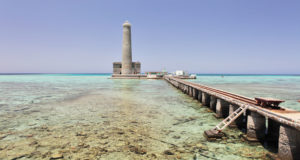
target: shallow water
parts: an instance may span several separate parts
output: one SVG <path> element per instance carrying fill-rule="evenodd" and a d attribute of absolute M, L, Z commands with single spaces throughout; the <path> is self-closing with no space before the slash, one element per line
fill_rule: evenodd
<path fill-rule="evenodd" d="M 300 99 L 300 76 L 284 75 L 222 75 L 198 75 L 196 79 L 191 81 L 227 91 L 238 94 L 248 97 L 252 98 L 259 97 L 271 97 L 279 99 L 285 100 L 285 102 L 281 104 L 281 106 L 292 109 L 300 111 L 300 103 L 298 102 Z"/>
<path fill-rule="evenodd" d="M 235 129 L 226 130 L 227 138 L 216 142 L 207 142 L 203 136 L 203 132 L 215 126 L 220 120 L 214 118 L 213 113 L 199 103 L 162 80 L 116 80 L 108 79 L 109 75 L 0 75 L 0 82 L 0 159 L 48 159 L 55 154 L 60 154 L 66 159 L 188 159 L 196 158 L 201 159 L 265 159 L 265 154 L 269 152 L 259 144 L 249 144 L 241 140 L 242 131 Z M 202 76 L 200 80 L 205 80 Z"/>

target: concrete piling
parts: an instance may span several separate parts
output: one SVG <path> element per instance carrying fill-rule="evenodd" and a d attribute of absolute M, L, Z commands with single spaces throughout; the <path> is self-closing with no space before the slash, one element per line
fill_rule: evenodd
<path fill-rule="evenodd" d="M 280 123 L 277 122 L 269 118 L 267 120 L 268 127 L 267 125 L 267 133 L 266 140 L 270 146 L 271 145 L 274 146 L 276 148 L 278 148 L 279 133 L 280 127 Z"/>
<path fill-rule="evenodd" d="M 202 102 L 201 100 L 202 104 L 202 105 L 207 106 L 209 105 L 210 96 L 206 93 L 204 92 L 202 92 Z"/>
<path fill-rule="evenodd" d="M 217 99 L 216 106 L 216 112 L 215 117 L 218 118 L 222 118 L 223 117 L 223 113 L 225 105 L 225 102 L 221 99 Z"/>
<path fill-rule="evenodd" d="M 229 107 L 229 115 L 231 115 L 238 107 L 232 104 L 230 104 Z M 237 127 L 236 121 L 238 120 L 234 121 L 228 126 L 232 128 Z"/>
<path fill-rule="evenodd" d="M 186 94 L 189 95 L 190 93 L 190 87 L 188 86 L 186 86 Z"/>
<path fill-rule="evenodd" d="M 251 112 L 249 116 L 248 114 L 247 121 L 247 133 L 245 137 L 248 141 L 253 141 L 253 142 L 262 140 L 265 136 L 266 124 L 265 126 L 266 122 L 265 117 L 255 112 Z"/>
<path fill-rule="evenodd" d="M 189 94 L 189 86 L 185 85 L 185 92 L 188 96 Z"/>
<path fill-rule="evenodd" d="M 290 160 L 299 159 L 300 157 L 300 131 L 285 125 L 281 125 L 280 128 L 279 140 L 278 149 L 278 156 L 282 159 L 286 160 Z"/>
<path fill-rule="evenodd" d="M 189 94 L 192 98 L 193 96 L 193 88 L 189 86 Z"/>
<path fill-rule="evenodd" d="M 197 99 L 198 95 L 198 90 L 194 88 L 193 89 L 193 98 L 196 99 Z"/>
<path fill-rule="evenodd" d="M 215 110 L 216 106 L 216 105 L 217 101 L 216 103 L 217 100 L 215 96 L 210 96 L 210 108 L 211 110 Z"/>
<path fill-rule="evenodd" d="M 198 98 L 197 98 L 199 102 L 202 102 L 202 91 L 198 90 Z"/>

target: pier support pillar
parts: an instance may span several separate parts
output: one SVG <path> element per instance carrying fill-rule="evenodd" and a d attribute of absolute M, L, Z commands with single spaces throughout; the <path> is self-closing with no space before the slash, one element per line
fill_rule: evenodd
<path fill-rule="evenodd" d="M 202 91 L 198 90 L 198 101 L 201 102 L 202 102 Z"/>
<path fill-rule="evenodd" d="M 278 149 L 278 155 L 280 159 L 289 160 L 299 159 L 300 155 L 300 131 L 293 128 L 285 125 L 281 125 L 280 127 L 280 131 Z"/>
<path fill-rule="evenodd" d="M 229 115 L 230 115 L 239 107 L 231 104 L 229 106 Z M 232 128 L 238 127 L 237 126 L 236 121 L 237 121 L 239 117 L 228 126 Z"/>
<path fill-rule="evenodd" d="M 210 96 L 210 108 L 211 110 L 215 110 L 216 106 L 216 105 L 217 101 L 216 103 L 217 100 L 215 96 Z"/>
<path fill-rule="evenodd" d="M 271 145 L 277 148 L 278 148 L 278 143 L 280 128 L 280 123 L 277 122 L 269 118 L 268 119 L 268 124 L 267 133 L 267 137 L 266 139 L 269 145 Z"/>
<path fill-rule="evenodd" d="M 202 102 L 201 100 L 202 104 L 202 105 L 207 106 L 209 105 L 209 101 L 210 97 L 207 93 L 203 92 L 202 93 Z"/>
<path fill-rule="evenodd" d="M 193 88 L 189 86 L 188 89 L 189 87 L 189 96 L 191 96 L 192 98 L 193 94 Z"/>
<path fill-rule="evenodd" d="M 223 109 L 224 111 L 223 107 L 225 106 L 225 102 L 221 99 L 217 99 L 216 106 L 216 112 L 215 117 L 218 118 L 222 118 L 223 116 Z"/>
<path fill-rule="evenodd" d="M 261 140 L 265 137 L 265 133 L 266 125 L 265 127 L 266 120 L 265 122 L 265 117 L 255 112 L 251 112 L 249 116 L 248 114 L 247 121 L 247 134 L 245 138 L 249 141 L 253 141 L 253 142 Z"/>
<path fill-rule="evenodd" d="M 196 99 L 198 98 L 198 90 L 194 88 L 193 89 L 193 98 Z"/>
<path fill-rule="evenodd" d="M 186 85 L 184 85 L 184 93 L 187 94 L 188 94 L 188 86 Z"/>

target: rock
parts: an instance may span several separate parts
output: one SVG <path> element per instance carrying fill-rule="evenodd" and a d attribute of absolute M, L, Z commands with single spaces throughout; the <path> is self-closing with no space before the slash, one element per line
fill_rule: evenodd
<path fill-rule="evenodd" d="M 153 159 L 157 159 L 157 155 L 153 153 L 149 154 L 151 155 L 147 155 L 147 157 Z"/>
<path fill-rule="evenodd" d="M 235 135 L 230 135 L 230 138 L 234 139 L 238 139 L 240 137 Z"/>
<path fill-rule="evenodd" d="M 206 112 L 214 112 L 210 109 L 207 109 Z"/>
<path fill-rule="evenodd" d="M 200 143 L 199 143 L 195 146 L 198 148 L 202 150 L 208 150 L 208 147 Z"/>
<path fill-rule="evenodd" d="M 125 145 L 125 142 L 120 142 L 116 144 L 116 147 L 120 147 Z"/>
<path fill-rule="evenodd" d="M 65 136 L 61 135 L 55 135 L 54 138 L 63 138 Z"/>
<path fill-rule="evenodd" d="M 147 153 L 145 149 L 143 149 L 139 146 L 131 146 L 129 147 L 131 152 L 133 152 L 137 154 L 141 154 L 142 155 Z"/>
<path fill-rule="evenodd" d="M 33 134 L 30 134 L 26 135 L 20 135 L 21 138 L 29 138 L 35 136 Z"/>
<path fill-rule="evenodd" d="M 173 152 L 169 150 L 165 150 L 163 153 L 166 155 L 174 155 L 174 153 Z"/>
<path fill-rule="evenodd" d="M 228 138 L 227 143 L 234 143 L 234 140 L 230 139 L 229 140 Z"/>
<path fill-rule="evenodd" d="M 101 148 L 100 147 L 99 152 L 104 153 L 108 152 L 109 151 L 105 148 Z"/>
<path fill-rule="evenodd" d="M 187 151 L 183 148 L 177 148 L 176 151 L 180 153 L 185 153 Z"/>
<path fill-rule="evenodd" d="M 116 133 L 121 135 L 125 133 L 124 131 L 119 131 Z"/>
<path fill-rule="evenodd" d="M 79 142 L 78 147 L 83 147 L 84 145 L 84 143 L 80 143 Z"/>
<path fill-rule="evenodd" d="M 278 160 L 278 158 L 279 160 L 278 155 L 271 153 L 267 153 L 265 156 L 266 159 L 274 160 Z"/>
<path fill-rule="evenodd" d="M 41 126 L 41 129 L 44 130 L 48 130 L 48 127 L 46 126 Z"/>
<path fill-rule="evenodd" d="M 89 148 L 89 145 L 84 143 L 79 143 L 78 146 L 80 148 Z"/>
<path fill-rule="evenodd" d="M 60 153 L 55 153 L 57 154 L 52 154 L 50 160 L 59 159 L 63 158 L 63 155 Z"/>
<path fill-rule="evenodd" d="M 33 141 L 30 143 L 29 142 L 29 146 L 35 145 L 39 143 L 35 140 Z"/>
<path fill-rule="evenodd" d="M 174 139 L 180 139 L 182 137 L 178 136 L 173 136 Z"/>
<path fill-rule="evenodd" d="M 32 134 L 28 134 L 30 135 L 26 135 L 27 138 L 35 136 Z"/>
<path fill-rule="evenodd" d="M 101 139 L 105 139 L 109 138 L 109 136 L 104 134 L 105 135 L 101 135 L 100 137 Z"/>
<path fill-rule="evenodd" d="M 4 139 L 4 138 L 8 136 L 6 135 L 0 135 L 0 140 Z"/>
<path fill-rule="evenodd" d="M 78 132 L 77 131 L 76 136 L 82 136 L 86 137 L 87 135 L 87 134 L 82 132 Z"/>
<path fill-rule="evenodd" d="M 199 117 L 192 116 L 194 117 L 189 117 L 188 120 L 194 120 L 198 118 Z"/>
<path fill-rule="evenodd" d="M 208 130 L 204 131 L 204 136 L 205 136 L 207 140 L 212 141 L 218 139 L 220 139 L 226 135 L 222 132 L 218 132 L 217 130 L 213 129 L 210 130 Z"/>
<path fill-rule="evenodd" d="M 129 128 L 129 132 L 134 133 L 137 131 L 130 129 Z"/>
<path fill-rule="evenodd" d="M 222 137 L 222 140 L 227 140 L 229 138 L 225 137 Z"/>
<path fill-rule="evenodd" d="M 32 124 L 28 124 L 28 126 L 34 126 L 38 123 L 30 123 Z"/>
<path fill-rule="evenodd" d="M 193 160 L 198 160 L 199 159 L 199 155 L 197 154 L 195 154 L 193 158 Z"/>
<path fill-rule="evenodd" d="M 71 147 L 70 148 L 71 152 L 76 153 L 78 150 L 78 148 L 74 146 L 73 146 Z"/>
<path fill-rule="evenodd" d="M 22 154 L 18 153 L 9 158 L 10 159 L 15 160 L 23 158 L 27 156 L 26 154 Z"/>
<path fill-rule="evenodd" d="M 100 141 L 99 144 L 104 145 L 108 144 L 108 141 Z"/>
<path fill-rule="evenodd" d="M 110 125 L 110 121 L 105 121 L 104 120 L 103 125 L 109 126 L 107 125 Z"/>

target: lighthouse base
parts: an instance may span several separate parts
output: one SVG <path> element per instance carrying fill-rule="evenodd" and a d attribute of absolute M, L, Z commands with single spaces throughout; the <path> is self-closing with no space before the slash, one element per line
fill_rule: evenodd
<path fill-rule="evenodd" d="M 111 79 L 145 79 L 148 77 L 146 75 L 142 74 L 128 74 L 124 75 L 118 74 L 112 74 Z"/>

